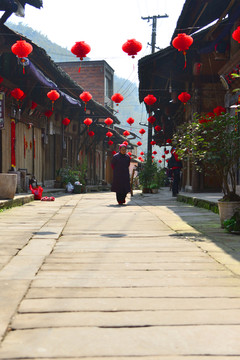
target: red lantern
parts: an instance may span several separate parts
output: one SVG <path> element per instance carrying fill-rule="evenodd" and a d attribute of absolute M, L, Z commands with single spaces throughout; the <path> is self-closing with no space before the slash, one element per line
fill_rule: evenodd
<path fill-rule="evenodd" d="M 113 136 L 113 133 L 109 131 L 106 133 L 106 136 L 110 138 L 111 137 Z"/>
<path fill-rule="evenodd" d="M 213 110 L 214 114 L 218 116 L 226 113 L 226 108 L 221 106 L 218 106 Z"/>
<path fill-rule="evenodd" d="M 182 92 L 182 93 L 178 95 L 178 99 L 182 102 L 183 102 L 184 106 L 184 110 L 185 112 L 185 107 L 186 103 L 190 100 L 191 97 L 190 94 L 189 94 L 186 92 Z"/>
<path fill-rule="evenodd" d="M 4 79 L 2 79 L 4 78 L 0 76 L 0 83 L 2 83 Z"/>
<path fill-rule="evenodd" d="M 159 163 L 162 163 L 162 160 L 158 160 Z"/>
<path fill-rule="evenodd" d="M 66 118 L 65 117 L 62 121 L 62 124 L 66 126 L 70 123 L 70 119 Z"/>
<path fill-rule="evenodd" d="M 118 106 L 120 102 L 124 100 L 124 97 L 119 93 L 115 93 L 111 98 L 113 102 L 115 102 L 117 106 Z"/>
<path fill-rule="evenodd" d="M 130 132 L 126 130 L 126 131 L 123 132 L 123 135 L 126 137 L 130 135 Z"/>
<path fill-rule="evenodd" d="M 115 155 L 116 153 L 116 151 L 114 149 L 112 152 L 112 155 Z"/>
<path fill-rule="evenodd" d="M 127 119 L 127 123 L 131 126 L 134 122 L 134 119 L 131 117 Z"/>
<path fill-rule="evenodd" d="M 108 143 L 109 146 L 113 145 L 113 141 L 111 140 L 109 140 Z"/>
<path fill-rule="evenodd" d="M 32 52 L 33 48 L 31 44 L 26 42 L 25 40 L 20 40 L 13 44 L 11 48 L 11 49 L 14 54 L 19 58 L 23 66 L 23 74 L 25 73 L 25 69 L 24 68 L 26 65 L 27 64 L 26 59 L 31 52 Z"/>
<path fill-rule="evenodd" d="M 88 118 L 87 118 L 83 121 L 85 125 L 89 127 L 92 123 L 93 122 L 92 119 Z"/>
<path fill-rule="evenodd" d="M 44 115 L 48 118 L 50 118 L 53 113 L 51 110 L 48 110 L 44 112 Z"/>
<path fill-rule="evenodd" d="M 162 158 L 165 159 L 165 155 L 162 155 Z"/>
<path fill-rule="evenodd" d="M 105 121 L 104 121 L 107 126 L 108 126 L 112 125 L 113 121 L 111 118 L 106 118 Z"/>
<path fill-rule="evenodd" d="M 142 44 L 136 40 L 134 39 L 130 39 L 132 40 L 127 40 L 122 46 L 122 50 L 128 54 L 130 57 L 131 55 L 133 59 L 142 48 Z"/>
<path fill-rule="evenodd" d="M 152 145 L 156 145 L 156 142 L 154 140 L 149 143 Z"/>
<path fill-rule="evenodd" d="M 20 89 L 18 88 L 16 88 L 11 91 L 11 96 L 15 98 L 16 99 L 18 104 L 18 109 L 19 107 L 19 101 L 23 99 L 25 97 L 25 93 Z"/>
<path fill-rule="evenodd" d="M 84 111 L 86 111 L 86 106 L 87 102 L 91 100 L 92 98 L 92 96 L 89 92 L 85 91 L 79 95 L 80 99 L 85 103 L 85 106 Z"/>
<path fill-rule="evenodd" d="M 155 125 L 155 129 L 157 132 L 161 131 L 161 126 L 157 125 L 156 127 Z"/>
<path fill-rule="evenodd" d="M 38 105 L 38 104 L 32 101 L 31 108 L 31 110 L 34 110 Z"/>
<path fill-rule="evenodd" d="M 92 131 L 89 131 L 88 134 L 88 136 L 92 137 L 96 134 Z"/>
<path fill-rule="evenodd" d="M 232 35 L 233 39 L 240 43 L 240 27 L 239 25 L 235 31 L 234 31 Z"/>
<path fill-rule="evenodd" d="M 171 139 L 167 139 L 166 142 L 166 143 L 171 144 L 172 142 L 172 140 Z"/>
<path fill-rule="evenodd" d="M 141 153 L 140 151 L 140 155 L 144 155 L 144 154 L 143 150 Z"/>
<path fill-rule="evenodd" d="M 148 95 L 144 98 L 144 102 L 148 105 L 150 106 L 152 105 L 157 101 L 156 97 L 150 94 Z"/>
<path fill-rule="evenodd" d="M 156 155 L 157 153 L 157 151 L 153 151 L 153 153 L 151 154 Z"/>
<path fill-rule="evenodd" d="M 76 42 L 71 49 L 71 52 L 75 55 L 80 58 L 81 62 L 85 56 L 91 51 L 91 47 L 84 41 L 79 41 L 81 42 Z M 81 66 L 81 64 L 78 71 L 79 72 L 80 72 Z"/>
<path fill-rule="evenodd" d="M 169 150 L 165 150 L 164 152 L 165 154 L 169 154 Z"/>
<path fill-rule="evenodd" d="M 130 152 L 127 153 L 131 158 L 132 154 L 131 152 Z"/>
<path fill-rule="evenodd" d="M 156 120 L 157 119 L 153 116 L 151 116 L 148 118 L 148 122 L 152 124 L 154 124 L 154 123 Z"/>
<path fill-rule="evenodd" d="M 51 91 L 47 93 L 47 97 L 52 101 L 52 112 L 53 110 L 54 103 L 60 96 L 60 94 L 55 90 L 51 90 Z"/>
<path fill-rule="evenodd" d="M 143 128 L 139 130 L 139 133 L 142 135 L 146 132 Z"/>
<path fill-rule="evenodd" d="M 141 146 L 142 144 L 141 140 L 140 142 L 139 140 L 137 143 L 138 146 Z"/>
<path fill-rule="evenodd" d="M 178 51 L 182 51 L 185 59 L 185 63 L 184 68 L 186 68 L 186 52 L 192 44 L 193 43 L 193 39 L 191 36 L 184 34 L 186 33 L 180 33 L 182 34 L 178 34 L 178 36 L 173 39 L 172 44 Z"/>
<path fill-rule="evenodd" d="M 122 144 L 126 144 L 124 145 L 128 146 L 128 143 L 125 139 L 125 142 L 124 140 Z"/>

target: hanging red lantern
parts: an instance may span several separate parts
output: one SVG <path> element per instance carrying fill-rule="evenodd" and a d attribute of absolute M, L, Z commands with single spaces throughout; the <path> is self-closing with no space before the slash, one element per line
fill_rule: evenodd
<path fill-rule="evenodd" d="M 48 110 L 44 112 L 44 115 L 48 118 L 50 118 L 52 116 L 53 112 L 54 111 Z"/>
<path fill-rule="evenodd" d="M 232 38 L 238 42 L 240 43 L 240 26 L 238 26 L 236 30 L 232 33 Z"/>
<path fill-rule="evenodd" d="M 111 140 L 109 140 L 108 143 L 109 146 L 113 145 L 113 141 Z"/>
<path fill-rule="evenodd" d="M 116 151 L 114 149 L 112 152 L 112 155 L 115 155 L 116 153 Z"/>
<path fill-rule="evenodd" d="M 113 133 L 109 131 L 106 133 L 106 136 L 110 138 L 111 137 L 113 136 Z"/>
<path fill-rule="evenodd" d="M 145 160 L 140 156 L 139 155 L 138 160 L 140 160 L 142 162 Z"/>
<path fill-rule="evenodd" d="M 191 97 L 190 94 L 189 94 L 186 92 L 182 92 L 182 93 L 178 95 L 178 99 L 184 104 L 184 110 L 185 112 L 185 107 L 186 103 L 190 100 Z"/>
<path fill-rule="evenodd" d="M 92 131 L 89 131 L 88 134 L 88 136 L 92 137 L 96 134 Z"/>
<path fill-rule="evenodd" d="M 127 153 L 131 158 L 132 154 L 131 152 L 130 152 Z"/>
<path fill-rule="evenodd" d="M 173 39 L 172 43 L 173 47 L 174 47 L 179 50 L 177 51 L 182 51 L 185 59 L 185 63 L 184 68 L 186 68 L 186 52 L 192 44 L 193 43 L 193 39 L 191 36 L 184 34 L 186 33 L 180 33 L 182 34 L 178 34 L 178 36 Z"/>
<path fill-rule="evenodd" d="M 18 88 L 16 88 L 11 91 L 11 96 L 15 98 L 17 101 L 18 107 L 19 109 L 19 101 L 23 99 L 25 97 L 25 93 L 20 89 Z"/>
<path fill-rule="evenodd" d="M 60 96 L 60 95 L 56 90 L 52 90 L 47 93 L 47 97 L 52 101 L 52 112 L 53 110 L 54 103 Z"/>
<path fill-rule="evenodd" d="M 158 160 L 159 163 L 162 163 L 162 160 Z"/>
<path fill-rule="evenodd" d="M 142 144 L 141 140 L 140 142 L 139 140 L 137 143 L 138 146 L 141 146 Z"/>
<path fill-rule="evenodd" d="M 114 93 L 116 94 L 112 95 L 111 100 L 116 103 L 117 107 L 118 106 L 120 102 L 124 100 L 124 97 L 119 93 Z"/>
<path fill-rule="evenodd" d="M 62 121 L 62 124 L 66 126 L 70 123 L 70 119 L 66 118 L 65 117 Z"/>
<path fill-rule="evenodd" d="M 162 158 L 165 159 L 165 155 L 162 155 Z"/>
<path fill-rule="evenodd" d="M 79 95 L 80 99 L 85 103 L 85 106 L 84 111 L 86 111 L 86 106 L 87 102 L 91 100 L 92 98 L 92 96 L 89 92 L 85 91 Z"/>
<path fill-rule="evenodd" d="M 25 72 L 25 68 L 24 68 L 27 64 L 27 60 L 26 59 L 33 49 L 32 45 L 24 40 L 20 40 L 18 41 L 12 45 L 11 49 L 14 54 L 20 59 L 21 63 L 23 65 L 23 75 Z"/>
<path fill-rule="evenodd" d="M 93 122 L 92 119 L 88 118 L 87 118 L 83 121 L 86 126 L 88 126 L 88 129 L 89 127 L 92 123 Z"/>
<path fill-rule="evenodd" d="M 0 85 L 2 83 L 4 79 L 2 79 L 4 78 L 0 76 Z"/>
<path fill-rule="evenodd" d="M 104 121 L 104 123 L 108 126 L 112 125 L 113 124 L 113 120 L 110 118 L 106 118 Z"/>
<path fill-rule="evenodd" d="M 189 101 L 191 97 L 190 94 L 189 94 L 186 92 L 182 92 L 182 93 L 178 95 L 178 99 L 183 103 L 184 103 L 184 105 Z"/>
<path fill-rule="evenodd" d="M 77 42 L 72 46 L 71 51 L 73 54 L 80 58 L 81 62 L 85 56 L 91 51 L 91 47 L 84 41 L 79 41 L 81 42 Z M 80 72 L 81 66 L 81 64 L 78 71 L 79 72 Z"/>
<path fill-rule="evenodd" d="M 154 104 L 157 100 L 158 99 L 154 96 L 150 94 L 148 95 L 144 98 L 144 102 L 148 105 L 150 106 Z"/>
<path fill-rule="evenodd" d="M 127 123 L 131 126 L 134 122 L 135 120 L 131 117 L 127 119 Z"/>
<path fill-rule="evenodd" d="M 34 110 L 38 105 L 36 102 L 32 101 L 31 108 L 31 110 Z"/>
<path fill-rule="evenodd" d="M 156 143 L 153 139 L 150 143 L 152 145 L 156 145 Z"/>
<path fill-rule="evenodd" d="M 169 154 L 169 150 L 165 150 L 164 152 L 165 154 Z"/>
<path fill-rule="evenodd" d="M 143 128 L 139 130 L 139 133 L 142 135 L 146 132 Z"/>
<path fill-rule="evenodd" d="M 172 142 L 172 140 L 171 139 L 167 139 L 166 142 L 167 144 L 171 144 Z"/>
<path fill-rule="evenodd" d="M 157 154 L 157 151 L 153 151 L 152 154 L 155 155 Z"/>
<path fill-rule="evenodd" d="M 128 142 L 126 140 L 121 143 L 124 144 L 127 146 L 128 146 Z"/>
<path fill-rule="evenodd" d="M 126 137 L 130 135 L 130 132 L 126 130 L 126 131 L 123 132 L 123 135 Z"/>
<path fill-rule="evenodd" d="M 156 124 L 155 129 L 157 132 L 161 131 L 161 126 L 157 125 Z"/>
<path fill-rule="evenodd" d="M 154 123 L 156 120 L 157 119 L 153 116 L 151 116 L 148 118 L 148 122 L 152 124 L 154 124 Z"/>
<path fill-rule="evenodd" d="M 141 153 L 140 151 L 140 155 L 144 155 L 144 154 L 143 150 Z"/>
<path fill-rule="evenodd" d="M 122 45 L 122 50 L 128 54 L 130 57 L 131 55 L 133 59 L 142 48 L 142 44 L 136 40 L 134 39 L 130 39 Z"/>

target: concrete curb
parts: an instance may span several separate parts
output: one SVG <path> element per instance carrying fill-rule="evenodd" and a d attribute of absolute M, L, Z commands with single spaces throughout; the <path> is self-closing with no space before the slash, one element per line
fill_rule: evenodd
<path fill-rule="evenodd" d="M 200 198 L 202 199 L 192 196 L 187 196 L 180 194 L 178 194 L 177 197 L 177 201 L 183 202 L 197 207 L 206 209 L 211 211 L 217 214 L 219 214 L 219 211 L 217 203 L 213 201 L 211 201 L 204 199 Z"/>

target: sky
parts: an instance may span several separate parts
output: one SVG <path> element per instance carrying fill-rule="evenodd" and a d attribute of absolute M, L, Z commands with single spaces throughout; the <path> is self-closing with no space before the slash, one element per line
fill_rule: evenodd
<path fill-rule="evenodd" d="M 105 60 L 114 70 L 118 76 L 134 82 L 138 82 L 137 67 L 137 63 L 139 59 L 151 53 L 151 46 L 147 43 L 151 43 L 152 25 L 152 20 L 148 21 L 140 18 L 143 17 L 168 14 L 168 18 L 161 18 L 157 20 L 157 27 L 156 46 L 162 49 L 170 45 L 170 41 L 185 0 L 101 0 L 43 0 L 43 6 L 40 10 L 28 5 L 25 8 L 25 17 L 21 18 L 13 15 L 8 19 L 12 22 L 27 25 L 47 36 L 51 41 L 60 45 L 70 50 L 73 45 L 78 41 L 84 41 L 91 46 L 91 50 L 88 55 L 91 60 Z M 122 46 L 128 39 L 135 39 L 142 43 L 142 49 L 137 56 L 133 59 L 122 50 Z"/>

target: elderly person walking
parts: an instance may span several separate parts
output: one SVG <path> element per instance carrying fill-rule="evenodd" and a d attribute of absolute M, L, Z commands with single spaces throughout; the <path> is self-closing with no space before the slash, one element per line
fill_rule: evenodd
<path fill-rule="evenodd" d="M 111 190 L 116 193 L 116 197 L 119 204 L 120 205 L 124 204 L 126 201 L 126 197 L 127 193 L 131 191 L 130 186 L 130 177 L 129 172 L 130 158 L 128 154 L 125 153 L 127 149 L 125 144 L 121 144 L 119 147 L 119 152 L 113 156 L 112 163 L 111 163 L 113 170 L 113 181 Z"/>

